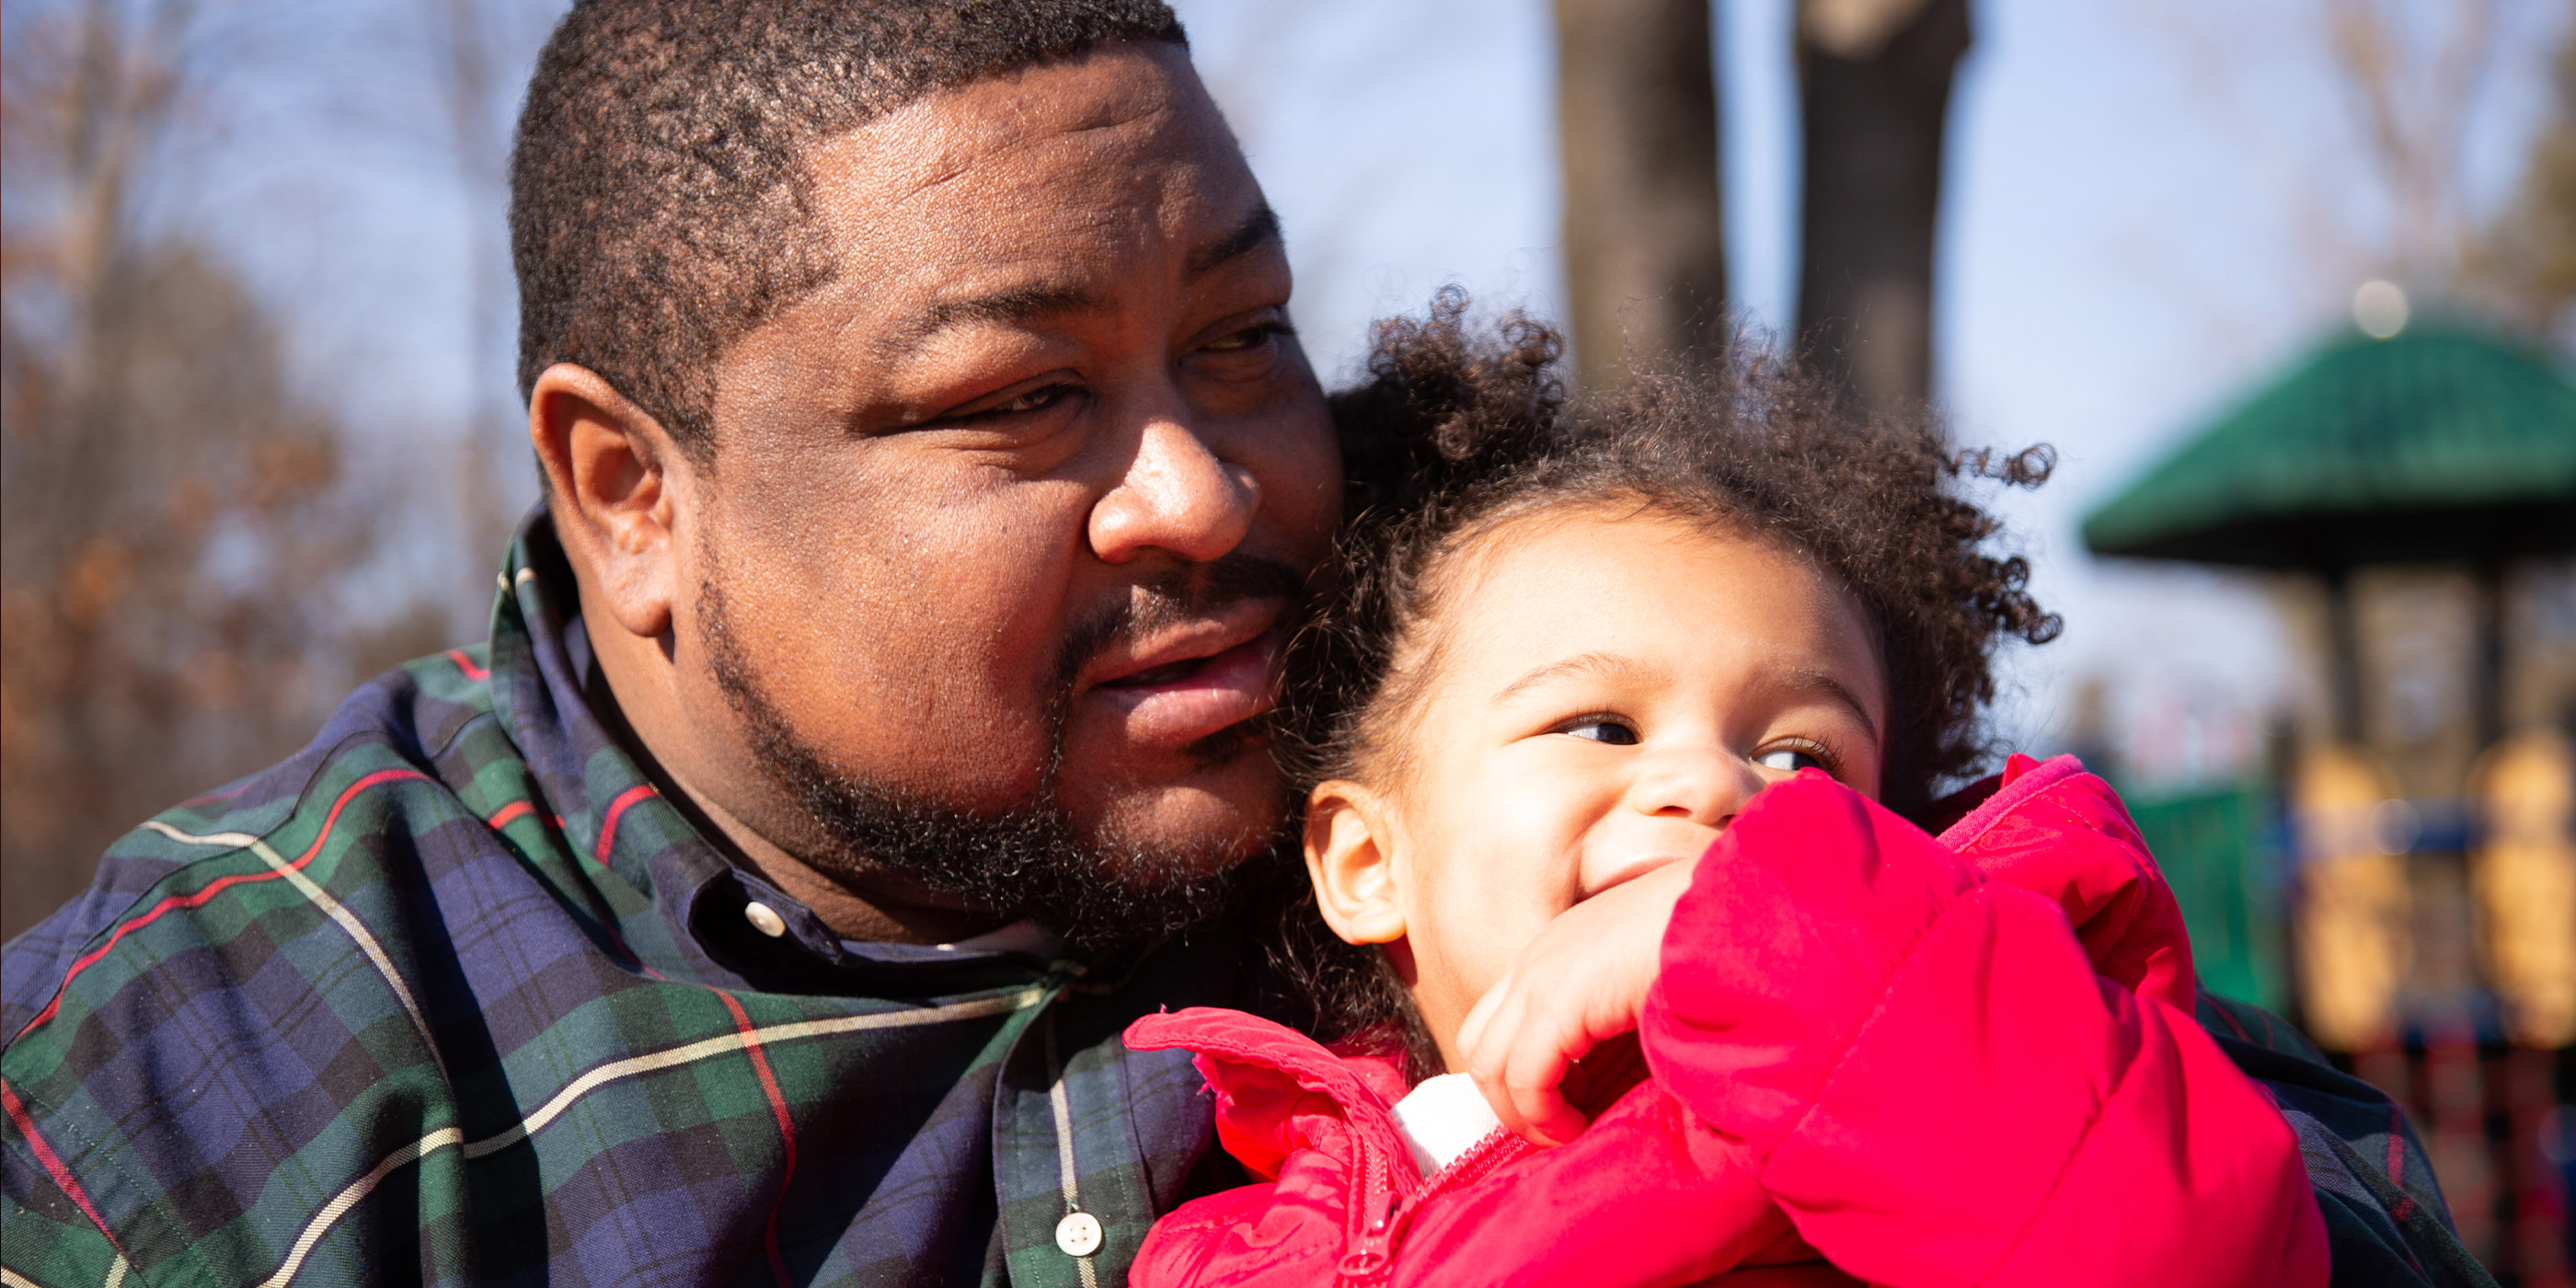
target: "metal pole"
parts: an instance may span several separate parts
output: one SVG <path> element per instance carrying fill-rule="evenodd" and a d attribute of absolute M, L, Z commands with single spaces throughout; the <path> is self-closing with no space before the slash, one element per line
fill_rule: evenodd
<path fill-rule="evenodd" d="M 2327 599 L 2329 657 L 2333 731 L 2336 741 L 2357 747 L 2363 740 L 2363 706 L 2357 625 L 2347 569 L 2329 568 L 2323 575 Z"/>
<path fill-rule="evenodd" d="M 2504 623 L 2506 604 L 2503 565 L 2493 560 L 2480 563 L 2475 572 L 2476 595 L 2473 670 L 2473 695 L 2474 747 L 2479 753 L 2494 745 L 2504 733 L 2503 698 L 2507 659 Z"/>

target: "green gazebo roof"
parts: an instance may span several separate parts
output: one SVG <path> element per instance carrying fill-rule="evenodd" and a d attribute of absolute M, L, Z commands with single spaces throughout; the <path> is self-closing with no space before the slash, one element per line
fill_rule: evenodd
<path fill-rule="evenodd" d="M 2086 517 L 2081 535 L 2096 554 L 2253 566 L 2335 569 L 2382 563 L 2499 559 L 2576 551 L 2576 384 L 2549 358 L 2472 330 L 2437 325 L 2380 341 L 2353 334 L 2337 340 L 2207 429 L 2177 453 Z"/>

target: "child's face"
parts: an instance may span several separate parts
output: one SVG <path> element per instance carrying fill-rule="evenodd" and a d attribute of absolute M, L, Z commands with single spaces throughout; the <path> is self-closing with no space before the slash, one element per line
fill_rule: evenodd
<path fill-rule="evenodd" d="M 1405 768 L 1396 782 L 1323 784 L 1310 799 L 1307 852 L 1327 921 L 1348 941 L 1385 943 L 1444 1055 L 1457 1068 L 1454 1036 L 1470 1007 L 1553 917 L 1588 897 L 1661 866 L 1696 858 L 1757 790 L 1816 765 L 1868 795 L 1878 790 L 1887 687 L 1866 615 L 1850 593 L 1798 553 L 1625 507 L 1542 514 L 1509 522 L 1463 556 L 1417 665 L 1432 665 L 1413 729 L 1392 735 Z"/>

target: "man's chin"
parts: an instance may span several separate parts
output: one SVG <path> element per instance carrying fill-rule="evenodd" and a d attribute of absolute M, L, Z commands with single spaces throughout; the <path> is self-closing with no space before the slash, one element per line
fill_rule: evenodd
<path fill-rule="evenodd" d="M 1020 852 L 981 872 L 958 875 L 958 892 L 1009 919 L 1031 921 L 1063 937 L 1072 948 L 1097 964 L 1127 960 L 1195 927 L 1220 921 L 1235 910 L 1285 850 L 1288 829 L 1274 828 L 1265 833 L 1245 831 L 1214 839 L 1124 842 L 1108 838 Z"/>
<path fill-rule="evenodd" d="M 1068 781 L 1059 789 L 1066 808 L 1098 848 L 1106 852 L 1169 856 L 1198 855 L 1198 874 L 1211 873 L 1265 851 L 1285 825 L 1292 810 L 1282 777 L 1268 756 L 1266 739 L 1250 732 L 1226 734 L 1230 741 L 1189 772 L 1159 781 L 1112 783 Z"/>
<path fill-rule="evenodd" d="M 1181 744 L 1137 741 L 1125 725 L 1074 718 L 1063 731 L 1055 774 L 1055 794 L 1082 813 L 1087 803 L 1100 812 L 1132 810 L 1132 802 L 1185 791 L 1211 792 L 1248 801 L 1256 794 L 1275 796 L 1278 770 L 1270 754 L 1271 720 L 1266 712 Z"/>
<path fill-rule="evenodd" d="M 967 812 L 838 780 L 817 783 L 809 777 L 803 797 L 808 814 L 825 824 L 850 871 L 898 872 L 923 888 L 1010 921 L 1027 920 L 1046 927 L 1095 962 L 1129 957 L 1192 927 L 1222 918 L 1241 902 L 1251 871 L 1279 853 L 1292 834 L 1274 778 L 1263 810 L 1246 810 L 1230 798 L 1184 789 L 1155 792 L 1142 802 L 1131 798 L 1085 827 L 1060 805 L 1036 800 L 1016 810 Z"/>
<path fill-rule="evenodd" d="M 1104 837 L 1095 845 L 1106 866 L 1104 877 L 1122 887 L 1146 894 L 1215 879 L 1231 869 L 1255 861 L 1275 847 L 1284 829 L 1275 824 L 1266 828 L 1243 827 L 1214 836 L 1201 833 L 1161 838 Z"/>

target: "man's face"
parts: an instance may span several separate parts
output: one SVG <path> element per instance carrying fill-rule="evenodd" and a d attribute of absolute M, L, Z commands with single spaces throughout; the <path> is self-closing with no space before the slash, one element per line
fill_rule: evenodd
<path fill-rule="evenodd" d="M 1273 836 L 1281 784 L 1253 723 L 1271 704 L 1277 657 L 1300 581 L 1324 558 L 1338 517 L 1339 463 L 1320 390 L 1286 322 L 1290 272 L 1267 207 L 1236 145 L 1179 49 L 1128 45 L 927 97 L 815 149 L 809 161 L 817 219 L 837 266 L 832 281 L 751 333 L 717 365 L 714 461 L 679 538 L 703 592 L 674 606 L 673 644 L 687 718 L 730 729 L 747 750 L 790 738 L 814 769 L 884 797 L 981 817 L 1049 806 L 1085 841 L 1108 851 L 1187 853 L 1203 866 L 1244 857 Z M 827 865 L 836 840 L 771 757 L 715 789 L 736 816 L 788 850 Z"/>

